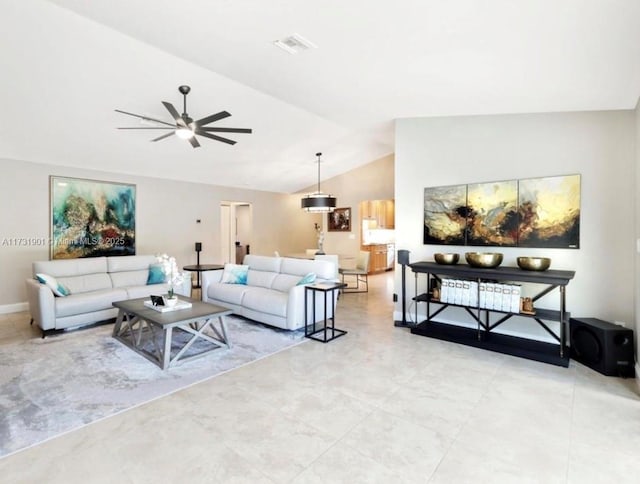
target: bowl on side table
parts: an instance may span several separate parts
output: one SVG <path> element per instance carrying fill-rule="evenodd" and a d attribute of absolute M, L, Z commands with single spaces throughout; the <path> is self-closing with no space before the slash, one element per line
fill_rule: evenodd
<path fill-rule="evenodd" d="M 537 271 L 543 271 L 547 270 L 550 266 L 551 262 L 551 258 L 537 257 L 517 257 L 517 263 L 520 268 L 524 270 Z"/>
<path fill-rule="evenodd" d="M 458 263 L 459 259 L 459 254 L 455 253 L 435 253 L 434 258 L 435 262 L 442 265 L 454 265 Z"/>
<path fill-rule="evenodd" d="M 502 263 L 503 258 L 503 254 L 499 253 L 492 253 L 470 252 L 465 253 L 465 258 L 468 264 L 473 267 L 482 268 L 494 268 L 498 266 Z"/>

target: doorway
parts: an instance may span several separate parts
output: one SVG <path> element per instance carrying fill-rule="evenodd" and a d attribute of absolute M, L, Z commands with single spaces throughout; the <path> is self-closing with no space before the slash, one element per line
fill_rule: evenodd
<path fill-rule="evenodd" d="M 250 203 L 242 202 L 224 201 L 220 203 L 220 215 L 221 225 L 220 229 L 221 239 L 221 258 L 224 263 L 234 263 L 241 264 L 246 254 L 250 253 L 252 233 L 252 207 Z"/>

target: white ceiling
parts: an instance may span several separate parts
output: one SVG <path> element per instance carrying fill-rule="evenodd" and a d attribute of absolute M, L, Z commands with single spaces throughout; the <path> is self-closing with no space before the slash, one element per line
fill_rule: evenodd
<path fill-rule="evenodd" d="M 273 191 L 292 192 L 316 183 L 315 151 L 324 151 L 323 180 L 393 152 L 393 119 L 405 117 L 584 110 L 634 109 L 640 93 L 640 0 L 395 0 L 112 0 L 105 2 L 78 0 L 0 0 L 0 97 L 3 115 L 0 122 L 0 157 Z M 216 126 L 251 127 L 255 133 L 229 135 L 239 143 L 232 146 L 204 139 L 196 151 L 176 137 L 150 144 L 157 131 L 117 131 L 116 126 L 137 126 L 137 120 L 114 112 L 115 108 L 171 121 L 160 101 L 171 101 L 181 112 L 180 84 L 193 87 L 188 99 L 188 113 L 196 119 L 225 109 L 233 114 Z M 271 43 L 296 32 L 317 44 L 319 48 L 291 56 Z"/>

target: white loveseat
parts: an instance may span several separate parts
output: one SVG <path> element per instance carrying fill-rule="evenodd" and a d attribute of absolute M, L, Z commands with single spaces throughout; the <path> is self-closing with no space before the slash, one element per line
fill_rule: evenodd
<path fill-rule="evenodd" d="M 223 270 L 211 271 L 202 273 L 202 300 L 230 308 L 235 314 L 273 326 L 289 330 L 294 330 L 304 327 L 305 323 L 304 307 L 305 285 L 297 285 L 306 274 L 315 273 L 317 282 L 326 282 L 333 281 L 335 276 L 334 264 L 325 260 L 312 260 L 254 255 L 246 255 L 242 263 L 249 266 L 246 284 L 235 284 L 221 283 Z M 316 314 L 314 320 L 319 321 L 324 318 L 324 296 L 320 293 L 316 293 Z M 327 317 L 332 317 L 337 290 L 333 301 L 328 300 Z M 309 322 L 311 322 L 312 300 L 309 295 L 308 306 Z"/>
<path fill-rule="evenodd" d="M 31 317 L 43 331 L 43 337 L 48 332 L 82 326 L 117 317 L 117 309 L 112 306 L 112 302 L 122 300 L 145 297 L 153 294 L 162 295 L 167 293 L 168 287 L 165 283 L 147 285 L 150 265 L 156 263 L 156 257 L 152 255 L 141 255 L 70 259 L 33 262 L 33 278 L 26 281 L 27 295 Z M 49 287 L 35 279 L 35 274 L 45 274 L 54 278 L 69 289 L 70 295 L 62 297 L 55 296 Z M 191 281 L 188 277 L 180 288 L 175 288 L 176 293 L 186 296 L 190 295 Z"/>

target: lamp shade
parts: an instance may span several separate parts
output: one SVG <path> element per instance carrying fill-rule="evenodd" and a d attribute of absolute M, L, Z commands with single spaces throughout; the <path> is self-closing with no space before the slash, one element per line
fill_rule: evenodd
<path fill-rule="evenodd" d="M 301 200 L 301 208 L 308 212 L 331 212 L 335 209 L 336 205 L 336 198 L 326 194 L 312 194 L 305 197 Z"/>
<path fill-rule="evenodd" d="M 316 153 L 318 166 L 318 186 L 317 192 L 308 195 L 301 199 L 301 208 L 310 213 L 322 213 L 333 212 L 336 206 L 336 198 L 328 194 L 325 194 L 320 191 L 320 158 L 323 153 Z"/>

